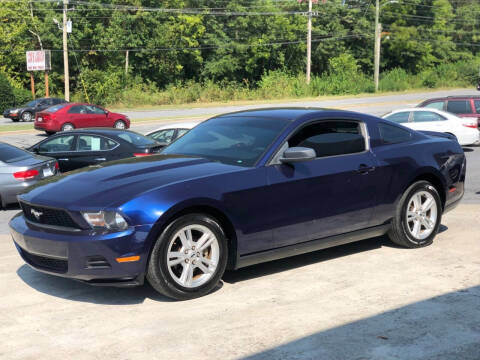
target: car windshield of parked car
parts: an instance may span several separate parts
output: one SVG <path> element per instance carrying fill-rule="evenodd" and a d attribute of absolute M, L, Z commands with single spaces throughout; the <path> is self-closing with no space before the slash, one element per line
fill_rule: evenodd
<path fill-rule="evenodd" d="M 118 137 L 136 146 L 144 146 L 153 145 L 157 144 L 157 142 L 145 136 L 132 132 L 126 132 L 119 134 Z"/>
<path fill-rule="evenodd" d="M 26 106 L 23 107 L 35 107 L 38 102 L 39 104 L 40 100 L 33 100 L 31 101 L 24 105 Z"/>
<path fill-rule="evenodd" d="M 251 117 L 235 117 L 228 117 L 214 118 L 199 125 L 184 135 L 162 151 L 163 154 L 173 154 L 195 156 L 206 158 L 214 161 L 243 166 L 253 166 L 286 126 L 289 120 L 277 119 L 266 119 Z"/>
<path fill-rule="evenodd" d="M 10 145 L 4 144 L 0 144 L 0 161 L 6 163 L 11 163 L 23 160 L 28 158 L 32 156 L 28 153 L 28 152 Z"/>
<path fill-rule="evenodd" d="M 45 110 L 51 113 L 57 112 L 59 110 L 66 106 L 68 104 L 60 104 L 52 106 Z"/>

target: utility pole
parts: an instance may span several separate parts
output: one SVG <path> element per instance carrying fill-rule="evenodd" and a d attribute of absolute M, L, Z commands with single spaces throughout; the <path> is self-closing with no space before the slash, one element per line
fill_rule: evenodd
<path fill-rule="evenodd" d="M 69 76 L 68 52 L 67 25 L 67 14 L 68 0 L 63 0 L 63 48 L 64 64 L 65 98 L 66 101 L 70 101 L 70 97 Z"/>
<path fill-rule="evenodd" d="M 125 63 L 125 75 L 128 76 L 129 60 L 129 50 L 126 50 Z"/>
<path fill-rule="evenodd" d="M 375 38 L 374 61 L 374 74 L 375 92 L 377 92 L 379 87 L 379 78 L 380 58 L 380 49 L 381 33 L 379 20 L 380 10 L 380 5 L 379 0 L 376 0 L 375 24 Z"/>
<path fill-rule="evenodd" d="M 309 84 L 310 83 L 311 73 L 311 42 L 312 20 L 312 0 L 307 0 L 309 1 L 308 8 L 308 15 L 307 36 L 307 60 L 306 79 L 306 83 Z"/>

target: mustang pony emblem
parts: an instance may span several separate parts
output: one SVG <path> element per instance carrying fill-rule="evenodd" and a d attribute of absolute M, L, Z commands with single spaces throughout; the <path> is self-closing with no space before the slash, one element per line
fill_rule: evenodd
<path fill-rule="evenodd" d="M 34 209 L 31 209 L 31 214 L 34 215 L 37 220 L 40 220 L 40 218 L 43 214 L 43 212 L 38 211 Z"/>

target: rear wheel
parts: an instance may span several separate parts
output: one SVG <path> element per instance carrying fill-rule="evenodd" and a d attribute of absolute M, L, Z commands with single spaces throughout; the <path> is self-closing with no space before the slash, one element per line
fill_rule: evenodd
<path fill-rule="evenodd" d="M 75 126 L 73 124 L 69 123 L 66 123 L 62 125 L 61 130 L 64 131 L 70 131 L 75 129 Z"/>
<path fill-rule="evenodd" d="M 393 242 L 401 246 L 412 248 L 423 247 L 431 244 L 438 231 L 441 222 L 442 210 L 442 206 L 439 194 L 433 185 L 426 181 L 418 181 L 413 184 L 406 190 L 398 204 L 396 213 L 392 223 L 392 227 L 388 235 Z"/>
<path fill-rule="evenodd" d="M 222 229 L 216 220 L 206 215 L 198 214 L 189 214 L 181 217 L 173 221 L 162 233 L 155 244 L 149 262 L 147 272 L 147 279 L 154 289 L 166 296 L 179 300 L 186 300 L 202 296 L 212 291 L 219 281 L 225 270 L 227 259 L 227 241 Z"/>
<path fill-rule="evenodd" d="M 121 120 L 117 120 L 114 124 L 114 128 L 119 129 L 126 129 L 126 124 L 125 122 Z"/>
<path fill-rule="evenodd" d="M 33 114 L 31 112 L 27 111 L 26 111 L 21 115 L 22 121 L 27 122 L 29 122 L 33 120 Z"/>

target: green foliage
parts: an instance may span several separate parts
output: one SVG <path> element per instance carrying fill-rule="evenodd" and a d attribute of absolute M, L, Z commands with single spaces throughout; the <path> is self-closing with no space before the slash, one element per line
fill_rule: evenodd
<path fill-rule="evenodd" d="M 383 74 L 380 80 L 379 85 L 379 89 L 382 91 L 404 91 L 410 88 L 410 81 L 408 73 L 404 69 L 400 68 L 396 68 Z"/>
<path fill-rule="evenodd" d="M 352 94 L 372 91 L 374 2 L 363 0 L 349 0 L 348 6 L 342 6 L 342 0 L 330 0 L 313 5 L 318 15 L 313 18 L 312 79 L 310 86 L 305 84 L 306 25 L 307 17 L 297 14 L 280 15 L 275 12 L 298 12 L 306 10 L 306 2 L 267 0 L 231 0 L 219 5 L 218 0 L 93 0 L 74 4 L 76 10 L 72 13 L 73 31 L 69 36 L 69 55 L 71 87 L 74 99 L 105 104 L 117 103 L 126 104 L 175 104 L 187 102 L 222 101 L 257 98 L 264 99 L 332 94 Z M 480 2 L 471 0 L 411 0 L 392 2 L 382 1 L 381 18 L 385 33 L 382 39 L 381 89 L 386 91 L 403 90 L 414 87 L 463 86 L 475 83 L 478 79 L 480 28 L 478 24 Z M 63 64 L 61 32 L 52 20 L 60 15 L 57 2 L 20 0 L 15 2 L 0 2 L 0 68 L 13 82 L 15 88 L 29 89 L 29 78 L 25 66 L 25 50 L 52 49 L 51 93 L 63 92 Z M 267 13 L 261 16 L 228 16 L 200 14 L 202 8 L 207 12 L 219 11 Z M 141 8 L 200 9 L 197 13 L 167 13 L 159 11 L 146 11 Z M 44 95 L 43 81 L 40 72 L 36 77 L 37 96 Z M 114 10 L 112 6 L 132 6 L 129 10 Z M 125 76 L 126 49 L 128 50 L 129 68 Z"/>
<path fill-rule="evenodd" d="M 23 88 L 14 87 L 12 88 L 14 99 L 14 106 L 17 106 L 22 105 L 32 100 L 32 92 Z"/>
<path fill-rule="evenodd" d="M 0 72 L 0 110 L 2 113 L 5 109 L 14 105 L 14 96 L 12 87 L 6 75 Z"/>

